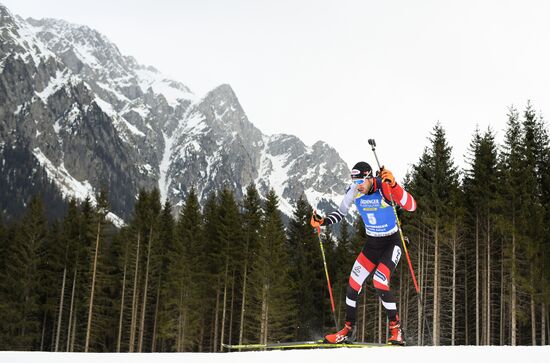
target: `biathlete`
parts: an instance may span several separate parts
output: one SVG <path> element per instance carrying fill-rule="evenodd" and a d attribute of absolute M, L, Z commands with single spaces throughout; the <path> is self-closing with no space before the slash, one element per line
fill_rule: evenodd
<path fill-rule="evenodd" d="M 392 173 L 382 167 L 378 176 L 374 178 L 371 166 L 365 162 L 359 162 L 353 168 L 351 172 L 352 181 L 338 210 L 329 214 L 324 218 L 314 213 L 311 219 L 311 225 L 316 228 L 340 222 L 347 214 L 352 204 L 355 204 L 364 222 L 367 238 L 365 243 L 354 264 L 350 274 L 346 297 L 346 321 L 344 326 L 340 331 L 325 336 L 325 341 L 329 343 L 350 343 L 355 341 L 356 331 L 355 327 L 357 303 L 358 297 L 365 279 L 372 273 L 374 287 L 387 313 L 390 336 L 388 340 L 388 344 L 404 345 L 405 341 L 397 309 L 396 299 L 390 289 L 390 282 L 391 276 L 399 262 L 402 252 L 401 241 L 396 218 L 391 203 L 391 198 L 399 206 L 412 213 L 416 208 L 416 203 L 413 197 L 396 182 Z"/>

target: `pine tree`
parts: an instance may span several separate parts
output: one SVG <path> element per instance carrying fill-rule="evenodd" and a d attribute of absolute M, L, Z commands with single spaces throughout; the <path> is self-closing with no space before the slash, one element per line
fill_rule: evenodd
<path fill-rule="evenodd" d="M 77 242 L 75 248 L 75 266 L 73 278 L 74 282 L 72 286 L 74 289 L 72 305 L 73 307 L 72 311 L 69 342 L 68 346 L 69 351 L 84 351 L 85 347 L 87 331 L 87 325 L 90 302 L 90 296 L 92 280 L 94 249 L 97 236 L 97 221 L 94 208 L 89 197 L 81 203 L 78 219 L 75 227 L 77 235 Z"/>
<path fill-rule="evenodd" d="M 175 243 L 169 257 L 168 269 L 165 316 L 163 320 L 164 326 L 164 333 L 172 346 L 170 350 L 181 351 L 196 349 L 200 336 L 192 333 L 199 330 L 204 309 L 201 302 L 202 298 L 201 290 L 203 287 L 202 270 L 204 266 L 202 262 L 203 256 L 203 229 L 202 217 L 196 193 L 192 187 L 180 214 L 175 230 Z"/>
<path fill-rule="evenodd" d="M 129 294 L 128 302 L 130 315 L 126 334 L 124 334 L 128 340 L 128 352 L 135 352 L 139 350 L 139 343 L 140 339 L 139 334 L 141 321 L 140 316 L 143 296 L 148 293 L 143 290 L 145 279 L 144 273 L 148 250 L 147 246 L 150 241 L 151 213 L 149 199 L 149 193 L 144 190 L 140 190 L 136 203 L 134 207 L 133 217 L 128 227 L 127 238 L 128 238 L 129 264 L 128 268 L 130 275 L 128 280 Z"/>
<path fill-rule="evenodd" d="M 67 293 L 69 293 L 67 301 L 67 309 L 59 308 L 66 311 L 65 323 L 58 327 L 59 341 L 59 350 L 74 351 L 74 343 L 76 335 L 75 329 L 77 318 L 76 311 L 82 296 L 80 283 L 82 283 L 82 275 L 85 270 L 81 263 L 87 252 L 82 233 L 81 234 L 82 214 L 74 198 L 68 202 L 68 209 L 63 221 L 63 239 L 66 246 L 67 252 L 64 265 L 64 271 L 66 268 L 67 280 Z"/>
<path fill-rule="evenodd" d="M 9 239 L 7 235 L 7 229 L 3 221 L 2 213 L 0 211 L 0 281 L 6 281 L 6 270 L 7 260 L 9 248 L 8 243 Z M 0 282 L 0 313 L 5 314 L 7 311 L 7 306 L 8 302 L 7 297 L 4 290 L 5 286 Z M 5 350 L 10 348 L 4 343 L 2 343 L 4 338 L 2 333 L 0 333 L 0 350 Z M 0 322 L 0 328 L 3 328 L 4 326 L 2 322 Z"/>
<path fill-rule="evenodd" d="M 172 320 L 172 317 L 166 314 L 169 298 L 171 291 L 170 283 L 172 282 L 170 278 L 170 262 L 175 252 L 177 244 L 175 240 L 175 234 L 176 222 L 172 214 L 172 206 L 170 202 L 166 200 L 161 213 L 159 227 L 159 249 L 158 253 L 155 257 L 155 269 L 154 274 L 157 285 L 156 297 L 151 352 L 163 351 L 164 344 L 166 337 L 164 333 L 165 325 Z"/>
<path fill-rule="evenodd" d="M 90 269 L 91 279 L 90 296 L 88 302 L 88 308 L 86 334 L 86 338 L 84 347 L 84 351 L 88 352 L 92 343 L 91 341 L 92 335 L 92 322 L 94 319 L 94 298 L 97 298 L 96 286 L 99 282 L 102 268 L 100 259 L 101 253 L 101 248 L 100 243 L 103 238 L 102 226 L 106 224 L 105 217 L 108 212 L 109 206 L 108 204 L 106 190 L 103 189 L 97 196 L 98 207 L 93 212 L 92 220 L 95 220 L 91 223 L 95 224 L 94 229 L 96 230 L 94 238 L 95 242 L 93 248 L 93 258 Z M 97 325 L 100 319 L 94 323 Z M 101 290 L 98 287 L 98 292 Z"/>
<path fill-rule="evenodd" d="M 258 313 L 255 305 L 251 303 L 249 281 L 253 261 L 257 253 L 260 240 L 260 234 L 262 219 L 263 218 L 260 197 L 254 184 L 250 184 L 247 188 L 245 197 L 242 203 L 243 209 L 242 219 L 243 223 L 243 231 L 245 243 L 244 258 L 242 269 L 242 279 L 241 306 L 239 328 L 239 336 L 238 343 L 241 344 L 248 342 L 253 341 L 254 337 L 250 332 L 250 317 Z"/>
<path fill-rule="evenodd" d="M 115 295 L 115 305 L 117 309 L 116 314 L 116 320 L 117 324 L 116 328 L 116 352 L 129 351 L 128 337 L 130 334 L 130 314 L 134 311 L 133 306 L 127 306 L 133 295 L 130 294 L 132 287 L 131 281 L 133 276 L 132 264 L 135 260 L 135 256 L 133 256 L 133 244 L 134 240 L 132 231 L 128 226 L 124 226 L 115 237 L 113 243 L 113 253 L 116 259 L 116 272 L 114 272 L 114 277 L 118 283 L 118 294 Z"/>
<path fill-rule="evenodd" d="M 517 322 L 519 309 L 517 297 L 519 278 L 518 260 L 521 255 L 519 252 L 519 245 L 521 225 L 520 216 L 521 205 L 525 191 L 524 187 L 519 187 L 522 183 L 522 170 L 524 150 L 521 141 L 522 131 L 518 111 L 514 108 L 510 108 L 508 115 L 507 128 L 505 134 L 504 144 L 500 154 L 499 167 L 501 178 L 500 187 L 501 193 L 507 196 L 507 206 L 502 209 L 503 222 L 500 226 L 506 242 L 505 247 L 507 255 L 510 261 L 510 272 L 511 276 L 510 283 L 510 345 L 517 345 L 517 340 L 518 326 Z"/>
<path fill-rule="evenodd" d="M 235 274 L 240 273 L 243 259 L 242 253 L 244 249 L 244 237 L 242 233 L 242 226 L 240 213 L 232 191 L 225 187 L 219 195 L 219 212 L 220 250 L 222 253 L 224 262 L 223 287 L 223 298 L 221 316 L 220 345 L 219 349 L 222 350 L 221 344 L 232 340 L 233 336 L 233 323 L 238 321 L 234 317 L 238 315 L 234 312 L 235 304 Z M 236 300 L 240 300 L 239 296 Z"/>
<path fill-rule="evenodd" d="M 160 229 L 158 229 L 161 210 L 160 193 L 158 189 L 154 188 L 150 193 L 148 198 L 147 219 L 145 225 L 148 230 L 144 232 L 147 237 L 147 245 L 146 258 L 144 262 L 145 269 L 144 272 L 143 293 L 141 311 L 140 331 L 138 343 L 138 352 L 150 351 L 151 337 L 154 315 L 154 307 L 155 295 L 158 290 L 156 284 L 158 281 L 154 272 L 158 270 L 157 264 L 161 262 L 159 255 L 162 255 L 162 247 L 159 243 L 159 237 Z"/>
<path fill-rule="evenodd" d="M 2 276 L 4 272 L 5 267 L 8 248 L 8 243 L 6 225 L 5 227 L 2 214 L 0 211 L 0 276 Z"/>
<path fill-rule="evenodd" d="M 274 191 L 270 189 L 264 208 L 264 215 L 257 255 L 254 260 L 250 281 L 252 301 L 259 307 L 259 314 L 253 317 L 252 320 L 256 328 L 257 336 L 256 341 L 263 343 L 270 341 L 286 341 L 294 338 L 295 333 L 296 305 L 294 298 L 294 285 L 290 277 L 290 257 L 283 225 L 278 207 L 278 199 Z"/>
<path fill-rule="evenodd" d="M 200 335 L 201 337 L 201 343 L 198 349 L 210 351 L 217 351 L 219 344 L 220 297 L 221 275 L 224 265 L 224 259 L 221 253 L 221 240 L 219 226 L 219 209 L 217 201 L 217 197 L 215 193 L 211 193 L 207 199 L 203 210 L 204 228 L 204 236 L 205 240 L 202 251 L 204 264 L 208 268 L 203 277 L 203 306 L 208 310 L 204 312 Z"/>
<path fill-rule="evenodd" d="M 48 231 L 45 242 L 44 249 L 44 256 L 38 269 L 40 272 L 40 290 L 39 290 L 41 305 L 40 310 L 43 317 L 43 322 L 41 343 L 40 350 L 59 350 L 59 341 L 60 337 L 56 337 L 55 331 L 59 331 L 58 323 L 63 311 L 62 304 L 66 290 L 67 272 L 65 266 L 65 259 L 68 252 L 66 246 L 62 233 L 62 223 L 58 221 L 53 221 Z"/>
<path fill-rule="evenodd" d="M 326 283 L 324 283 L 324 269 L 318 240 L 313 229 L 310 225 L 310 220 L 313 210 L 301 196 L 296 205 L 288 229 L 289 244 L 292 251 L 291 259 L 292 273 L 292 279 L 295 283 L 295 300 L 300 302 L 295 319 L 297 323 L 295 339 L 299 341 L 310 339 L 324 330 L 323 311 Z"/>
<path fill-rule="evenodd" d="M 501 210 L 502 220 L 500 228 L 504 238 L 504 256 L 510 267 L 510 284 L 504 284 L 505 291 L 509 289 L 509 299 L 510 331 L 509 344 L 535 344 L 537 340 L 536 324 L 537 306 L 541 291 L 545 290 L 542 267 L 544 252 L 539 248 L 547 242 L 544 219 L 545 211 L 547 207 L 544 203 L 546 196 L 542 191 L 548 168 L 545 163 L 548 146 L 547 132 L 543 122 L 537 117 L 529 103 L 523 115 L 523 121 L 519 121 L 519 113 L 515 108 L 510 109 L 504 144 L 500 159 L 501 181 L 501 193 L 507 197 L 507 202 Z"/>
<path fill-rule="evenodd" d="M 490 344 L 492 336 L 497 334 L 491 334 L 491 308 L 493 304 L 491 299 L 493 286 L 491 263 L 496 265 L 499 254 L 494 241 L 497 221 L 495 217 L 499 202 L 497 189 L 498 181 L 497 149 L 492 132 L 489 128 L 482 136 L 477 129 L 470 146 L 470 155 L 469 166 L 465 171 L 464 185 L 465 203 L 469 207 L 465 225 L 472 227 L 468 234 L 471 242 L 471 248 L 467 249 L 476 252 L 466 257 L 467 261 L 475 261 L 475 283 L 476 288 L 473 299 L 476 304 L 475 310 L 476 322 L 475 328 L 476 344 Z M 478 305 L 481 301 L 482 308 Z M 479 315 L 483 317 L 480 321 Z"/>
<path fill-rule="evenodd" d="M 542 291 L 546 286 L 542 282 L 542 247 L 548 239 L 545 233 L 547 230 L 544 226 L 545 207 L 543 203 L 548 197 L 542 194 L 544 176 L 548 173 L 544 162 L 546 150 L 548 149 L 548 138 L 545 132 L 545 127 L 539 120 L 530 103 L 528 103 L 522 124 L 524 133 L 522 142 L 524 146 L 523 185 L 530 193 L 526 193 L 521 212 L 524 222 L 524 233 L 526 237 L 526 248 L 529 259 L 529 265 L 524 274 L 528 279 L 525 284 L 529 294 L 530 318 L 529 326 L 531 327 L 530 344 L 537 345 L 536 317 L 537 313 L 537 305 L 541 300 Z"/>
<path fill-rule="evenodd" d="M 548 327 L 549 323 L 548 306 L 550 302 L 550 290 L 548 282 L 550 281 L 550 237 L 550 223 L 543 223 L 541 232 L 540 257 L 541 274 L 540 281 L 541 292 L 540 303 L 541 307 L 540 312 L 540 345 L 548 344 L 549 338 Z M 540 187 L 540 200 L 544 210 L 543 222 L 550 220 L 550 138 L 548 125 L 540 115 L 537 124 L 535 128 L 540 147 L 540 153 L 537 161 L 538 167 L 538 176 Z"/>
<path fill-rule="evenodd" d="M 441 269 L 443 265 L 448 265 L 440 259 L 452 255 L 442 251 L 447 247 L 444 242 L 449 241 L 448 226 L 452 225 L 452 212 L 456 205 L 456 200 L 458 185 L 458 174 L 452 158 L 452 148 L 448 145 L 444 129 L 438 124 L 434 127 L 430 140 L 430 147 L 425 150 L 418 163 L 414 165 L 410 185 L 410 191 L 417 201 L 418 205 L 427 206 L 418 210 L 412 222 L 421 230 L 424 226 L 429 226 L 428 230 L 433 239 L 434 251 L 433 270 L 433 290 L 432 303 L 433 345 L 439 345 L 441 341 L 442 318 L 441 314 L 442 298 L 446 296 L 441 294 Z"/>
<path fill-rule="evenodd" d="M 40 313 L 40 292 L 41 272 L 39 268 L 42 262 L 47 233 L 47 224 L 42 203 L 39 198 L 35 197 L 30 201 L 23 219 L 14 236 L 14 243 L 10 245 L 7 254 L 5 270 L 0 283 L 3 300 L 0 306 L 1 310 L 0 329 L 2 349 L 17 350 L 35 350 L 40 348 L 41 336 L 41 324 L 43 317 Z"/>

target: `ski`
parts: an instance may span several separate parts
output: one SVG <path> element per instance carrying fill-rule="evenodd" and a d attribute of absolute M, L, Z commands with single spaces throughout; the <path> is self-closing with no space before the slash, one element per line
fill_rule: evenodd
<path fill-rule="evenodd" d="M 340 344 L 326 343 L 322 340 L 315 341 L 290 342 L 280 343 L 256 344 L 244 344 L 240 345 L 222 344 L 226 349 L 235 350 L 250 350 L 273 349 L 307 349 L 330 348 L 363 348 L 386 347 L 397 347 L 397 345 L 359 342 L 344 344 Z"/>

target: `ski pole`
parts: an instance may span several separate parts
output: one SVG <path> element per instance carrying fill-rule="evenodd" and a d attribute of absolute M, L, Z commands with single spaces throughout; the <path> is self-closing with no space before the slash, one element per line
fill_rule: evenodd
<path fill-rule="evenodd" d="M 394 202 L 392 193 L 389 193 L 392 206 L 396 220 L 397 225 L 401 240 L 405 253 L 411 273 L 416 291 L 419 295 L 420 291 L 415 275 L 415 274 L 404 238 L 400 222 Z M 380 162 L 379 161 L 375 150 L 376 144 L 375 139 L 369 139 L 368 142 L 371 147 L 378 165 L 379 170 L 381 170 Z"/>
<path fill-rule="evenodd" d="M 336 318 L 335 307 L 332 291 L 330 280 L 327 267 L 323 244 L 322 242 L 320 230 L 320 226 L 317 226 L 316 228 L 322 256 L 324 267 L 327 282 L 329 293 L 331 304 L 332 313 L 336 329 L 338 329 L 339 326 Z M 315 210 L 314 213 L 316 212 Z"/>

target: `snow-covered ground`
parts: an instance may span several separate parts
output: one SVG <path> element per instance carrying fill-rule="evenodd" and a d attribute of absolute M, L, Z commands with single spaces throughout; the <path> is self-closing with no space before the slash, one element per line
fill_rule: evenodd
<path fill-rule="evenodd" d="M 74 362 L 85 363 L 188 363 L 192 362 L 203 363 L 246 363 L 250 362 L 273 363 L 307 362 L 318 363 L 336 363 L 343 362 L 366 363 L 377 363 L 381 362 L 394 363 L 466 363 L 482 362 L 513 363 L 535 362 L 541 363 L 550 361 L 550 346 L 536 347 L 485 347 L 464 346 L 460 347 L 420 347 L 390 348 L 384 347 L 376 348 L 299 350 L 285 351 L 218 353 L 144 353 L 140 354 L 116 353 L 56 353 L 34 352 L 0 352 L 0 362 L 13 363 L 17 362 L 34 363 L 70 363 Z"/>

